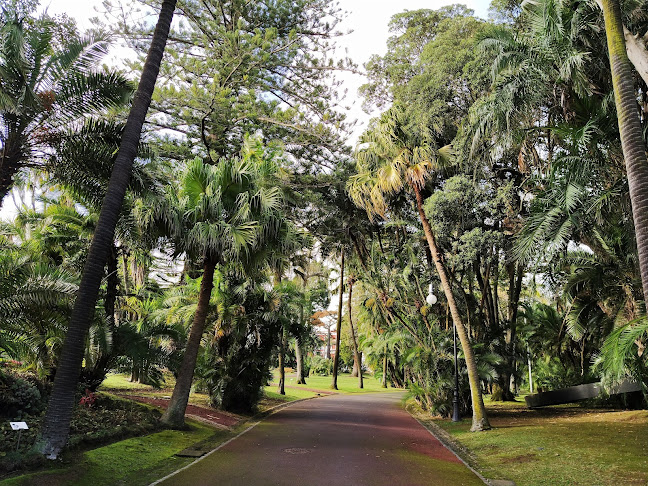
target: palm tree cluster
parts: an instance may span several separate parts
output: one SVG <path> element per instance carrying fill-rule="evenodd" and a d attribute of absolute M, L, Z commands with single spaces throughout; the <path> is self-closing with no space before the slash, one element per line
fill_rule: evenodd
<path fill-rule="evenodd" d="M 345 119 L 335 108 L 333 71 L 353 66 L 349 61 L 328 62 L 341 13 L 327 0 L 261 3 L 236 0 L 162 1 L 157 26 L 113 22 L 110 33 L 79 34 L 71 19 L 35 14 L 33 2 L 15 0 L 2 10 L 0 29 L 0 199 L 15 201 L 17 215 L 0 225 L 0 360 L 20 360 L 20 367 L 52 385 L 37 448 L 51 459 L 59 456 L 67 440 L 71 415 L 80 390 L 96 390 L 110 372 L 127 373 L 131 380 L 159 387 L 171 373 L 176 383 L 162 422 L 171 427 L 183 427 L 191 389 L 208 393 L 210 405 L 235 412 L 253 413 L 277 366 L 280 394 L 285 394 L 287 366 L 296 367 L 298 384 L 306 384 L 309 366 L 324 361 L 314 356 L 316 316 L 335 315 L 336 352 L 321 369 L 332 370 L 332 389 L 341 370 L 353 369 L 361 389 L 368 371 L 386 386 L 404 387 L 429 412 L 450 417 L 455 383 L 455 334 L 458 341 L 458 402 L 460 414 L 472 415 L 472 431 L 490 429 L 483 398 L 512 401 L 522 388 L 547 390 L 592 381 L 613 385 L 630 378 L 648 387 L 646 342 L 643 199 L 647 90 L 643 68 L 648 52 L 640 39 L 623 48 L 624 31 L 643 34 L 648 28 L 641 1 L 592 3 L 581 0 L 546 0 L 494 3 L 487 22 L 462 5 L 403 12 L 392 17 L 387 54 L 372 57 L 366 66 L 365 107 L 380 109 L 353 149 L 347 145 Z M 99 66 L 114 36 L 123 37 L 140 56 L 128 73 Z"/>

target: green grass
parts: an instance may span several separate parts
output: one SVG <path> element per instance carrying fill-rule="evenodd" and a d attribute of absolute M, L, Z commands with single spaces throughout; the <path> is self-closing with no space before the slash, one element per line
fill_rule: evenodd
<path fill-rule="evenodd" d="M 537 410 L 528 410 L 521 404 L 498 404 L 486 402 L 493 431 L 471 434 L 469 418 L 455 424 L 447 420 L 433 420 L 428 417 L 424 419 L 439 426 L 470 451 L 470 459 L 485 477 L 493 479 L 511 479 L 519 486 L 543 486 L 640 485 L 648 484 L 648 456 L 646 452 L 646 438 L 648 434 L 648 411 L 614 411 L 564 406 Z"/>
<path fill-rule="evenodd" d="M 195 459 L 175 457 L 174 454 L 199 442 L 207 451 L 231 436 L 233 432 L 218 430 L 192 421 L 190 430 L 185 431 L 167 430 L 142 437 L 132 438 L 86 452 L 73 459 L 70 464 L 63 468 L 24 475 L 0 482 L 1 486 L 78 485 L 105 486 L 109 485 L 146 485 L 193 461 Z"/>
<path fill-rule="evenodd" d="M 149 385 L 147 385 L 135 382 L 130 382 L 129 377 L 124 374 L 110 373 L 103 382 L 100 387 L 100 389 L 117 390 L 152 390 L 153 388 Z"/>
<path fill-rule="evenodd" d="M 402 391 L 401 389 L 387 388 L 382 388 L 380 382 L 371 375 L 364 376 L 364 389 L 358 389 L 358 377 L 352 377 L 350 373 L 343 373 L 338 376 L 337 384 L 338 388 L 337 392 L 347 394 L 398 391 Z M 286 372 L 286 394 L 292 394 L 296 389 L 290 387 L 300 387 L 313 389 L 324 392 L 332 392 L 331 386 L 332 380 L 332 376 L 322 376 L 312 375 L 306 379 L 307 385 L 296 385 L 296 373 L 292 372 Z M 273 382 L 278 384 L 278 372 L 276 369 L 273 374 Z M 265 387 L 270 390 L 275 391 L 277 386 Z"/>

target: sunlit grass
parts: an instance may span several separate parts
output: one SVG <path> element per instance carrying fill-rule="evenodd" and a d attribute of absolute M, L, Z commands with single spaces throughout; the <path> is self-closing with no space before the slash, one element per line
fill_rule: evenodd
<path fill-rule="evenodd" d="M 358 377 L 352 377 L 350 373 L 341 373 L 338 377 L 337 384 L 338 388 L 337 393 L 364 393 L 394 391 L 401 391 L 401 389 L 395 389 L 390 387 L 386 389 L 382 387 L 379 380 L 368 374 L 364 376 L 363 390 L 358 387 Z M 292 393 L 294 388 L 309 388 L 323 392 L 331 393 L 332 376 L 326 376 L 312 375 L 306 378 L 306 385 L 296 385 L 297 378 L 295 372 L 290 371 L 286 373 L 286 384 L 287 386 L 286 393 Z M 278 383 L 278 372 L 276 369 L 273 374 L 273 379 L 274 383 Z M 270 390 L 276 390 L 276 386 L 272 386 Z"/>
<path fill-rule="evenodd" d="M 566 406 L 535 410 L 526 409 L 522 403 L 494 403 L 487 399 L 486 403 L 493 430 L 480 433 L 470 433 L 470 419 L 465 419 L 456 424 L 446 420 L 433 420 L 462 445 L 470 450 L 479 469 L 487 478 L 512 480 L 519 486 L 537 486 L 644 485 L 648 483 L 648 458 L 646 442 L 648 435 L 648 411 L 612 411 Z"/>

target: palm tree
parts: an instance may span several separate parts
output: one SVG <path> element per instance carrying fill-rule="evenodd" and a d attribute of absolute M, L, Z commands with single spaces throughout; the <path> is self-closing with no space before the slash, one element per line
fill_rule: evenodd
<path fill-rule="evenodd" d="M 632 67 L 627 55 L 619 2 L 615 0 L 602 0 L 606 32 L 620 135 L 628 179 L 637 244 L 644 299 L 648 294 L 648 160 L 640 122 L 632 72 Z"/>
<path fill-rule="evenodd" d="M 54 385 L 39 438 L 39 450 L 50 459 L 56 459 L 67 441 L 74 403 L 75 391 L 83 360 L 85 338 L 94 310 L 108 255 L 113 244 L 115 230 L 128 185 L 143 126 L 159 71 L 175 7 L 176 0 L 163 0 L 158 20 L 125 128 L 108 187 L 84 269 L 79 289 L 57 369 Z"/>
<path fill-rule="evenodd" d="M 205 164 L 199 159 L 194 160 L 187 169 L 179 193 L 173 191 L 169 196 L 166 209 L 160 212 L 161 219 L 166 220 L 169 233 L 176 246 L 176 251 L 203 260 L 203 273 L 197 305 L 176 383 L 169 406 L 162 418 L 163 422 L 174 427 L 184 426 L 184 417 L 202 337 L 206 323 L 216 267 L 231 262 L 239 262 L 248 267 L 259 264 L 259 255 L 263 254 L 284 229 L 285 224 L 280 211 L 283 201 L 279 187 L 266 185 L 268 179 L 274 177 L 279 169 L 275 160 L 260 159 L 244 151 L 244 158 L 221 159 L 217 167 Z"/>
<path fill-rule="evenodd" d="M 106 35 L 98 34 L 79 36 L 73 28 L 62 29 L 53 19 L 43 16 L 37 19 L 25 19 L 17 12 L 3 10 L 0 20 L 0 204 L 13 185 L 14 177 L 22 167 L 41 167 L 52 155 L 51 147 L 56 144 L 61 132 L 67 130 L 88 118 L 104 115 L 111 108 L 125 104 L 132 94 L 131 84 L 123 75 L 110 71 L 98 71 L 96 67 L 107 52 L 108 42 Z M 56 30 L 67 30 L 62 39 L 57 38 Z"/>
<path fill-rule="evenodd" d="M 448 304 L 464 353 L 470 384 L 472 399 L 473 417 L 471 431 L 486 430 L 490 428 L 483 401 L 477 366 L 467 332 L 462 320 L 443 261 L 443 256 L 423 207 L 423 196 L 422 191 L 433 170 L 440 168 L 440 163 L 446 155 L 443 149 L 437 151 L 427 140 L 417 140 L 405 131 L 406 120 L 402 110 L 398 105 L 394 105 L 391 109 L 384 113 L 359 140 L 367 146 L 357 151 L 358 174 L 350 178 L 347 189 L 354 202 L 365 209 L 370 216 L 378 215 L 384 218 L 388 208 L 387 196 L 399 193 L 406 187 L 414 193 L 416 206 L 429 248 L 447 300 Z"/>

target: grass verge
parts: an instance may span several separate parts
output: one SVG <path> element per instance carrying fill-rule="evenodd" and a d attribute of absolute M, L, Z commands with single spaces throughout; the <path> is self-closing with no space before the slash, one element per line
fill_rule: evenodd
<path fill-rule="evenodd" d="M 527 409 L 519 403 L 492 403 L 487 402 L 489 417 L 493 430 L 481 433 L 470 433 L 470 418 L 457 423 L 446 420 L 433 418 L 419 409 L 414 411 L 419 420 L 433 427 L 440 427 L 459 447 L 459 453 L 484 476 L 491 479 L 506 479 L 514 481 L 518 486 L 591 486 L 648 485 L 648 457 L 645 438 L 648 434 L 648 411 L 627 411 L 592 409 L 566 406 L 532 410 Z"/>
<path fill-rule="evenodd" d="M 23 475 L 0 482 L 1 486 L 29 486 L 88 485 L 98 486 L 119 485 L 145 485 L 191 462 L 194 458 L 181 458 L 173 455 L 190 446 L 203 448 L 208 451 L 234 434 L 230 431 L 220 430 L 195 422 L 190 422 L 190 429 L 184 431 L 166 430 L 145 436 L 128 439 L 66 458 L 67 463 L 54 464 L 49 470 Z"/>

